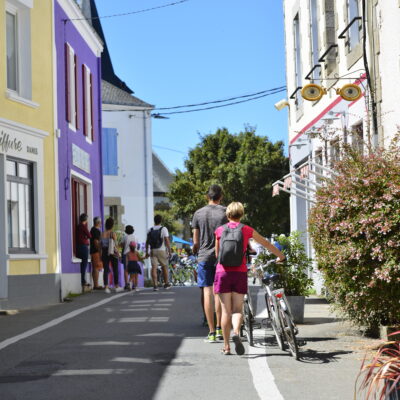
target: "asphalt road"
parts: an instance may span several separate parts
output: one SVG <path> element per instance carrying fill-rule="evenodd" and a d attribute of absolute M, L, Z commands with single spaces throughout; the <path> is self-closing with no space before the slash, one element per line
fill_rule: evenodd
<path fill-rule="evenodd" d="M 271 331 L 256 330 L 256 347 L 247 347 L 245 356 L 224 356 L 220 353 L 221 343 L 211 344 L 203 342 L 208 329 L 201 327 L 202 318 L 199 302 L 199 290 L 195 288 L 174 288 L 155 292 L 148 290 L 118 294 L 91 293 L 77 298 L 72 302 L 36 310 L 24 311 L 14 316 L 0 317 L 0 400 L 100 400 L 125 398 L 167 400 L 194 399 L 244 399 L 287 400 L 352 399 L 354 382 L 359 363 L 359 355 L 348 345 L 354 338 L 343 336 L 338 321 L 326 317 L 328 311 L 319 304 L 309 305 L 311 312 L 306 324 L 300 327 L 300 336 L 308 342 L 302 349 L 303 361 L 297 362 L 286 353 L 279 350 L 274 342 Z"/>

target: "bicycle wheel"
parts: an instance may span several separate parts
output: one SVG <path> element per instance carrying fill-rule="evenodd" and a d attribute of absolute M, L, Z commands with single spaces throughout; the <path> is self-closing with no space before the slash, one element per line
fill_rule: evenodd
<path fill-rule="evenodd" d="M 244 326 L 247 340 L 250 346 L 254 347 L 253 330 L 253 316 L 250 309 L 249 305 L 247 301 L 245 301 L 244 304 Z"/>
<path fill-rule="evenodd" d="M 291 355 L 297 360 L 299 359 L 299 353 L 297 341 L 294 330 L 294 325 L 292 321 L 292 319 L 288 312 L 280 308 L 280 313 L 281 321 L 285 338 L 287 342 Z"/>
<path fill-rule="evenodd" d="M 283 338 L 281 330 L 279 328 L 281 324 L 280 323 L 279 316 L 277 315 L 277 311 L 275 308 L 275 306 L 272 301 L 268 295 L 269 294 L 265 294 L 265 298 L 271 324 L 273 330 L 279 347 L 282 351 L 285 350 L 285 347 Z"/>

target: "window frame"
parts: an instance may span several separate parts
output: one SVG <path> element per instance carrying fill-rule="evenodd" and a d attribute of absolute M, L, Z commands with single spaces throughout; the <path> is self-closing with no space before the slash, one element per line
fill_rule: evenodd
<path fill-rule="evenodd" d="M 35 206 L 36 208 L 35 195 L 35 163 L 31 161 L 9 156 L 5 157 L 5 158 L 5 168 L 7 168 L 7 162 L 10 161 L 15 162 L 17 166 L 17 171 L 15 176 L 6 174 L 6 185 L 12 182 L 25 185 L 29 187 L 30 213 L 29 217 L 30 235 L 31 236 L 29 246 L 23 247 L 11 247 L 11 243 L 8 243 L 8 254 L 37 254 L 36 243 L 36 213 Z M 31 175 L 27 178 L 18 177 L 18 169 L 20 164 L 27 165 Z M 8 222 L 10 217 L 9 214 L 8 195 L 6 193 L 6 205 L 7 209 L 6 213 Z M 8 235 L 10 235 L 10 226 L 7 224 Z M 20 228 L 18 225 L 18 233 L 20 232 Z"/>
<path fill-rule="evenodd" d="M 83 98 L 83 131 L 86 138 L 89 143 L 92 143 L 94 140 L 94 123 L 93 90 L 93 75 L 90 69 L 86 64 L 82 64 L 82 76 Z"/>
<path fill-rule="evenodd" d="M 79 121 L 78 98 L 78 75 L 77 71 L 78 59 L 73 47 L 67 42 L 65 44 L 65 58 L 66 80 L 65 78 L 66 86 L 66 118 L 69 124 L 70 129 L 75 132 L 79 129 Z"/>
<path fill-rule="evenodd" d="M 300 17 L 300 13 L 298 12 L 293 19 L 293 32 L 294 54 L 294 58 L 295 62 L 294 65 L 295 87 L 302 87 L 302 75 L 301 44 L 301 40 Z M 296 110 L 302 109 L 303 103 L 303 98 L 297 90 L 295 100 Z"/>
<path fill-rule="evenodd" d="M 312 68 L 315 68 L 312 73 L 311 79 L 315 84 L 320 84 L 321 78 L 321 66 L 319 69 L 314 67 L 320 64 L 319 59 L 320 39 L 319 34 L 320 32 L 318 18 L 319 13 L 318 0 L 309 0 L 309 5 L 310 27 L 310 48 L 311 50 L 310 54 L 311 60 L 311 64 Z"/>

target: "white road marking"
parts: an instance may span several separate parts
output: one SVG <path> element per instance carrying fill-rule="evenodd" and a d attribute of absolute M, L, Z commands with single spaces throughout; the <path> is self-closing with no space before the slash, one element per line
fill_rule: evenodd
<path fill-rule="evenodd" d="M 114 375 L 131 374 L 136 370 L 132 369 L 86 369 L 88 370 L 80 369 L 82 370 L 76 369 L 78 370 L 60 370 L 54 373 L 52 376 L 73 376 L 96 375 Z"/>
<path fill-rule="evenodd" d="M 48 322 L 44 324 L 13 337 L 0 342 L 0 350 L 1 350 L 19 341 L 41 332 L 57 325 L 58 325 L 67 320 L 75 317 L 85 312 L 98 307 L 102 306 L 102 305 L 115 300 L 123 296 L 127 296 L 127 293 L 123 293 L 121 294 L 112 296 L 94 304 L 73 311 L 60 317 Z"/>
<path fill-rule="evenodd" d="M 148 319 L 148 317 L 125 317 L 127 318 L 122 318 L 118 319 L 117 323 L 127 323 L 142 322 L 146 322 Z"/>
<path fill-rule="evenodd" d="M 260 355 L 252 358 L 248 357 L 248 361 L 253 380 L 254 386 L 261 400 L 284 400 L 284 399 L 277 386 L 275 382 L 275 379 L 268 365 L 266 357 L 261 357 L 261 355 L 265 355 L 267 350 L 262 346 L 260 345 L 256 347 L 249 347 L 252 354 Z"/>
<path fill-rule="evenodd" d="M 94 341 L 92 342 L 83 342 L 82 345 L 85 346 L 140 346 L 145 344 L 145 342 L 129 342 L 109 341 L 97 341 L 99 342 Z"/>
<path fill-rule="evenodd" d="M 146 358 L 128 357 L 117 357 L 113 359 L 110 361 L 115 362 L 136 363 L 150 364 L 154 362 L 150 359 Z"/>

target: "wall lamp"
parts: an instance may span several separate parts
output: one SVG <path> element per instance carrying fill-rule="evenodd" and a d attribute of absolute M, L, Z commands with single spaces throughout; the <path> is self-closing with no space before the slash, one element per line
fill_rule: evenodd
<path fill-rule="evenodd" d="M 285 99 L 283 99 L 274 104 L 274 107 L 279 111 L 280 111 L 284 108 L 288 106 L 289 106 L 289 102 Z"/>

